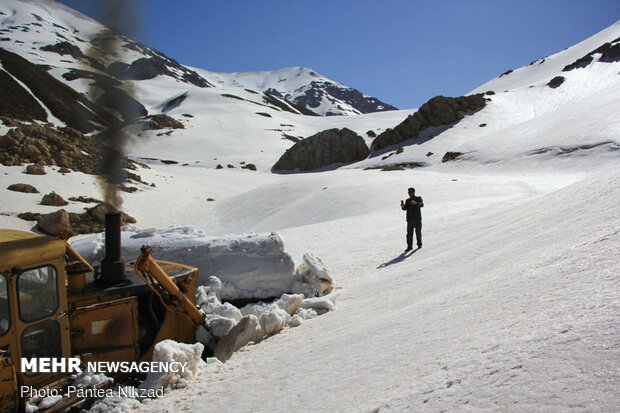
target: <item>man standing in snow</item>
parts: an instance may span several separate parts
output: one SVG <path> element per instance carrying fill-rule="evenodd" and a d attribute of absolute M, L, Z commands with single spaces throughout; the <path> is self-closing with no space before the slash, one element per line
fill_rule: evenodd
<path fill-rule="evenodd" d="M 404 203 L 401 199 L 401 209 L 406 211 L 407 227 L 407 248 L 404 252 L 408 252 L 412 250 L 414 228 L 416 235 L 416 239 L 418 248 L 422 248 L 422 237 L 421 232 L 422 224 L 421 209 L 424 205 L 421 197 L 415 196 L 415 190 L 412 186 L 408 191 L 409 198 Z"/>

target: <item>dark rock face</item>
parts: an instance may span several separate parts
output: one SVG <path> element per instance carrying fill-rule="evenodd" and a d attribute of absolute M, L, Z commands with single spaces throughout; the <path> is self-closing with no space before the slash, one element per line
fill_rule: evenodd
<path fill-rule="evenodd" d="M 460 152 L 446 152 L 442 158 L 441 162 L 444 163 L 456 160 L 462 156 L 464 154 Z"/>
<path fill-rule="evenodd" d="M 57 53 L 60 55 L 70 55 L 74 58 L 77 59 L 83 56 L 83 54 L 80 49 L 80 48 L 66 41 L 53 45 L 49 45 L 41 47 L 40 46 L 40 50 L 52 52 Z"/>
<path fill-rule="evenodd" d="M 45 104 L 52 114 L 73 128 L 89 133 L 95 129 L 94 124 L 108 126 L 117 120 L 111 115 L 104 113 L 82 95 L 56 79 L 42 69 L 19 56 L 0 48 L 0 61 L 4 69 L 25 84 L 35 96 Z"/>
<path fill-rule="evenodd" d="M 556 88 L 560 86 L 565 80 L 566 79 L 562 76 L 556 76 L 548 82 L 547 86 L 551 87 L 552 88 Z"/>
<path fill-rule="evenodd" d="M 336 129 L 326 130 L 298 142 L 285 152 L 285 153 L 273 167 L 273 170 L 291 171 L 297 169 L 300 171 L 309 171 L 333 164 L 338 163 L 349 163 L 359 161 L 367 158 L 370 153 L 368 148 L 363 138 L 352 131 L 345 128 L 340 130 Z"/>
<path fill-rule="evenodd" d="M 417 139 L 421 131 L 429 127 L 448 125 L 457 122 L 464 117 L 463 112 L 469 112 L 483 108 L 487 104 L 482 94 L 474 95 L 454 98 L 439 96 L 433 98 L 427 102 L 416 112 L 394 128 L 387 130 L 382 133 L 372 142 L 371 149 L 377 151 L 393 145 L 396 145 L 410 139 Z"/>
<path fill-rule="evenodd" d="M 4 116 L 24 121 L 30 121 L 34 120 L 47 121 L 47 113 L 39 103 L 32 97 L 30 93 L 26 90 L 5 71 L 0 68 L 0 96 L 3 96 L 0 100 L 0 116 Z"/>
<path fill-rule="evenodd" d="M 304 105 L 289 101 L 283 98 L 279 92 L 275 91 L 277 93 L 273 94 L 269 92 L 263 93 L 262 99 L 265 104 L 275 106 L 285 111 L 297 114 L 302 114 L 312 116 L 317 116 L 319 115 L 309 109 L 307 109 Z M 275 89 L 269 89 L 270 91 Z"/>
<path fill-rule="evenodd" d="M 114 62 L 108 66 L 108 72 L 113 76 L 119 79 L 140 80 L 144 80 L 151 79 L 159 75 L 164 75 L 176 78 L 185 82 L 193 84 L 200 87 L 211 87 L 211 84 L 195 72 L 184 67 L 174 60 L 155 53 L 149 48 L 151 57 L 147 58 L 146 57 L 138 59 L 129 64 L 122 62 Z M 182 73 L 182 75 L 178 75 L 171 71 L 170 68 Z"/>
<path fill-rule="evenodd" d="M 607 63 L 616 62 L 620 61 L 620 37 L 611 42 L 606 43 L 577 60 L 571 64 L 564 67 L 562 72 L 565 72 L 580 68 L 584 68 L 594 61 L 594 54 L 601 54 L 599 61 Z"/>
<path fill-rule="evenodd" d="M 194 71 L 183 66 L 173 59 L 159 52 L 140 42 L 131 41 L 130 39 L 124 38 L 126 43 L 121 47 L 132 50 L 137 51 L 149 57 L 143 59 L 151 61 L 146 63 L 140 59 L 132 63 L 132 66 L 136 65 L 133 69 L 129 67 L 129 73 L 133 73 L 133 75 L 145 75 L 153 70 L 162 72 L 161 74 L 168 75 L 186 83 L 190 83 L 200 87 L 214 87 L 209 82 Z"/>

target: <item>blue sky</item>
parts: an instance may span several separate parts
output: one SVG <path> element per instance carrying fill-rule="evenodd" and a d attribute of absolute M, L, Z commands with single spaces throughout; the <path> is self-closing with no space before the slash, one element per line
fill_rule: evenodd
<path fill-rule="evenodd" d="M 133 38 L 148 44 L 183 64 L 217 72 L 272 70 L 292 66 L 307 66 L 327 77 L 402 109 L 416 108 L 435 95 L 460 96 L 506 71 L 517 68 L 571 46 L 620 20 L 620 1 L 614 0 L 408 0 L 260 0 L 131 0 L 141 18 L 132 20 Z M 101 4 L 110 4 L 111 0 L 62 0 L 61 2 L 101 21 Z"/>

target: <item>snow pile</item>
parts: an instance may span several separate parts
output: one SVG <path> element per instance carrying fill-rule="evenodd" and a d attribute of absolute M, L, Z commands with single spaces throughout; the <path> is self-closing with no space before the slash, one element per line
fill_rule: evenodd
<path fill-rule="evenodd" d="M 164 340 L 155 345 L 153 353 L 153 361 L 167 363 L 175 362 L 182 363 L 184 367 L 178 372 L 167 372 L 149 373 L 146 379 L 140 386 L 141 389 L 173 389 L 184 388 L 188 385 L 188 381 L 193 377 L 201 366 L 205 364 L 201 357 L 204 348 L 201 343 L 189 344 L 181 343 L 171 340 Z"/>
<path fill-rule="evenodd" d="M 260 234 L 226 235 L 212 238 L 191 226 L 159 228 L 141 229 L 134 227 L 124 227 L 121 234 L 122 256 L 127 260 L 135 259 L 139 256 L 141 246 L 146 245 L 152 247 L 154 259 L 177 262 L 196 267 L 200 274 L 199 285 L 206 283 L 209 275 L 215 275 L 221 280 L 223 287 L 220 291 L 220 298 L 224 299 L 277 297 L 293 290 L 294 263 L 290 255 L 284 251 L 284 242 L 277 233 Z M 104 257 L 105 236 L 104 233 L 72 241 L 72 246 L 89 262 L 96 264 Z"/>
<path fill-rule="evenodd" d="M 303 254 L 302 262 L 296 269 L 290 255 L 284 251 L 284 242 L 277 233 L 236 235 L 210 237 L 191 226 L 161 229 L 140 229 L 133 227 L 124 227 L 121 234 L 122 254 L 126 259 L 138 256 L 140 247 L 146 244 L 150 246 L 156 259 L 178 262 L 197 267 L 200 274 L 196 296 L 196 304 L 206 316 L 206 327 L 200 327 L 196 334 L 198 341 L 223 359 L 227 359 L 235 351 L 249 343 L 277 333 L 287 326 L 299 326 L 303 321 L 333 309 L 337 294 L 333 293 L 334 281 L 322 260 L 310 253 Z M 71 244 L 88 262 L 95 263 L 104 257 L 105 233 L 76 240 Z M 254 299 L 267 300 L 277 298 L 271 303 L 259 302 L 238 308 L 226 300 Z M 171 378 L 161 378 L 157 380 L 171 381 Z M 168 346 L 164 346 L 165 351 L 172 351 Z"/>
<path fill-rule="evenodd" d="M 253 341 L 258 341 L 265 337 L 278 333 L 287 326 L 294 327 L 301 325 L 303 321 L 314 317 L 325 312 L 333 310 L 338 293 L 331 292 L 333 288 L 331 283 L 322 290 L 321 294 L 325 291 L 330 291 L 330 294 L 322 297 L 314 297 L 318 292 L 307 283 L 303 289 L 311 292 L 311 297 L 307 298 L 302 294 L 284 294 L 278 299 L 269 303 L 264 302 L 250 303 L 241 308 L 236 307 L 230 303 L 222 303 L 222 293 L 225 289 L 222 282 L 216 276 L 210 276 L 205 285 L 198 287 L 196 294 L 196 303 L 206 316 L 205 323 L 206 327 L 200 327 L 197 331 L 197 340 L 202 343 L 213 352 L 220 360 L 225 361 L 235 351 Z M 332 280 L 326 267 L 317 259 L 306 253 L 311 258 L 315 266 L 310 268 L 306 259 L 300 267 L 302 273 L 312 280 Z M 296 274 L 300 272 L 299 268 Z"/>

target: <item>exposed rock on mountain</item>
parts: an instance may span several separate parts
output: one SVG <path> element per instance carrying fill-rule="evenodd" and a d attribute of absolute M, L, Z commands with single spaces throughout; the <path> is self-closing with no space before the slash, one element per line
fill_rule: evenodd
<path fill-rule="evenodd" d="M 88 136 L 84 136 L 80 131 L 68 127 L 56 128 L 46 125 L 20 125 L 8 131 L 6 135 L 0 138 L 0 163 L 7 166 L 14 166 L 26 163 L 35 163 L 40 166 L 47 165 L 55 165 L 90 174 L 101 174 L 102 145 L 98 140 Z M 122 165 L 126 168 L 133 168 L 133 162 L 126 159 Z M 124 175 L 131 178 L 129 174 Z"/>
<path fill-rule="evenodd" d="M 552 79 L 551 79 L 547 85 L 548 86 L 555 89 L 556 88 L 560 86 L 565 80 L 566 79 L 562 76 L 557 76 Z"/>
<path fill-rule="evenodd" d="M 302 103 L 291 102 L 282 97 L 279 93 L 275 95 L 271 95 L 268 91 L 263 94 L 263 102 L 269 105 L 275 106 L 285 111 L 311 116 L 318 116 L 318 114 L 307 108 L 307 106 Z"/>
<path fill-rule="evenodd" d="M 47 121 L 47 114 L 43 107 L 34 99 L 30 93 L 26 90 L 5 71 L 0 68 L 0 95 L 3 97 L 0 100 L 0 116 L 13 118 L 23 121 L 30 121 L 34 120 Z"/>
<path fill-rule="evenodd" d="M 163 114 L 157 114 L 159 115 L 154 115 L 149 119 L 148 123 L 148 127 L 151 129 L 156 130 L 169 128 L 172 129 L 183 129 L 184 125 L 177 120 L 167 115 Z"/>
<path fill-rule="evenodd" d="M 480 109 L 484 107 L 486 103 L 485 99 L 482 94 L 454 98 L 439 96 L 433 98 L 421 106 L 418 111 L 408 117 L 400 124 L 393 129 L 386 130 L 375 138 L 371 146 L 372 151 L 377 151 L 393 145 L 399 144 L 410 139 L 417 139 L 420 132 L 429 127 L 444 125 L 448 125 L 458 121 L 464 117 L 464 112 L 468 112 Z"/>
<path fill-rule="evenodd" d="M 309 171 L 333 164 L 338 163 L 349 163 L 359 161 L 367 158 L 370 152 L 363 138 L 347 128 L 342 129 L 332 129 L 320 132 L 310 137 L 298 142 L 288 149 L 285 153 L 272 168 L 273 170 L 290 171 L 296 170 L 303 171 Z"/>
<path fill-rule="evenodd" d="M 571 71 L 572 69 L 583 68 L 593 62 L 596 54 L 600 54 L 600 57 L 598 61 L 608 63 L 620 61 L 620 37 L 611 42 L 606 43 L 569 65 L 568 65 L 563 68 L 563 72 Z"/>
<path fill-rule="evenodd" d="M 325 113 L 326 116 L 340 115 L 347 109 L 340 102 L 346 103 L 356 110 L 360 113 L 368 113 L 393 110 L 397 109 L 396 107 L 386 104 L 375 98 L 364 95 L 355 89 L 325 81 L 313 81 L 306 87 L 301 89 L 301 93 L 291 100 L 295 103 L 312 109 L 319 108 L 325 100 L 335 105 L 335 109 L 328 109 Z M 284 97 L 290 101 L 291 95 Z"/>
<path fill-rule="evenodd" d="M 442 158 L 441 162 L 444 163 L 454 161 L 461 157 L 464 154 L 460 152 L 452 152 L 448 151 L 450 152 L 446 152 Z"/>
<path fill-rule="evenodd" d="M 13 76 L 23 82 L 38 99 L 46 105 L 53 115 L 71 127 L 86 132 L 94 131 L 96 125 L 109 125 L 117 120 L 112 115 L 95 107 L 95 105 L 83 96 L 63 83 L 59 81 L 39 67 L 33 64 L 16 54 L 0 48 L 0 61 L 4 69 Z M 22 87 L 22 92 L 17 92 L 17 104 L 32 107 L 32 102 L 27 99 L 22 99 L 24 91 Z M 47 116 L 41 119 L 40 111 L 35 108 L 36 115 L 29 115 L 31 119 L 47 120 Z M 23 112 L 16 117 L 21 119 L 29 117 Z M 10 105 L 13 103 L 9 102 L 4 105 Z"/>
<path fill-rule="evenodd" d="M 72 44 L 67 41 L 63 41 L 58 43 L 54 45 L 47 45 L 39 48 L 40 50 L 52 52 L 57 53 L 60 55 L 70 55 L 76 59 L 83 57 L 83 54 L 80 48 Z"/>
<path fill-rule="evenodd" d="M 164 75 L 172 77 L 182 82 L 189 83 L 202 88 L 214 86 L 196 72 L 180 64 L 175 60 L 161 53 L 142 43 L 133 41 L 121 35 L 125 42 L 121 48 L 138 52 L 149 57 L 140 58 L 134 61 L 129 65 L 120 61 L 112 71 L 120 78 L 139 80 L 150 79 L 158 75 Z"/>
<path fill-rule="evenodd" d="M 43 165 L 58 165 L 91 174 L 95 173 L 101 158 L 100 151 L 100 145 L 90 137 L 86 137 L 80 132 L 71 128 L 63 128 L 57 129 L 39 125 L 22 125 L 10 130 L 3 138 L 3 151 L 0 151 L 0 163 L 8 166 L 19 165 L 23 163 L 37 163 Z"/>

